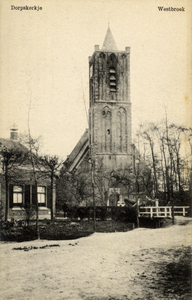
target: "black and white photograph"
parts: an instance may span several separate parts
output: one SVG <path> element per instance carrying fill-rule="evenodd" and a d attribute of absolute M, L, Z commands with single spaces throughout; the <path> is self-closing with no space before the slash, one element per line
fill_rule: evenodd
<path fill-rule="evenodd" d="M 186 0 L 0 0 L 0 228 L 0 299 L 5 300 L 152 300 L 160 299 L 191 300 L 192 296 L 192 131 L 192 54 L 192 1 Z"/>

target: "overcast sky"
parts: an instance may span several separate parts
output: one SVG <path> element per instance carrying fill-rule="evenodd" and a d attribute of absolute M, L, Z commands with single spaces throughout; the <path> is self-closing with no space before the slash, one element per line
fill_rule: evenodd
<path fill-rule="evenodd" d="M 191 95 L 189 79 L 191 47 L 191 1 L 177 0 L 173 1 L 135 0 L 112 0 L 108 1 L 92 0 L 41 0 L 37 1 L 21 0 L 1 1 L 1 34 L 0 38 L 1 46 L 0 127 L 1 137 L 9 138 L 10 127 L 15 123 L 20 133 L 27 131 L 29 105 L 31 100 L 31 105 L 29 121 L 32 136 L 43 136 L 43 146 L 42 151 L 48 154 L 56 154 L 64 158 L 70 153 L 88 126 L 86 115 L 89 91 L 88 82 L 88 57 L 94 53 L 94 45 L 102 46 L 109 22 L 118 50 L 125 50 L 126 45 L 131 47 L 131 78 L 132 125 L 134 133 L 140 123 L 147 121 L 159 121 L 163 118 L 166 107 L 170 121 L 187 125 L 192 118 L 191 113 Z M 32 5 L 37 4 L 42 7 L 42 11 L 25 11 L 11 10 L 11 6 Z M 185 11 L 174 12 L 168 11 L 159 11 L 158 6 L 178 8 L 184 7 Z"/>

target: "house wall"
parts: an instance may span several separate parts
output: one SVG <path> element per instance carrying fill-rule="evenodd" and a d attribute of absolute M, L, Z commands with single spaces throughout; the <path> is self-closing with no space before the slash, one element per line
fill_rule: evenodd
<path fill-rule="evenodd" d="M 35 188 L 33 171 L 30 164 L 23 163 L 22 165 L 14 165 L 14 171 L 9 172 L 8 187 L 8 213 L 7 220 L 15 219 L 14 220 L 26 219 L 26 213 L 24 208 L 26 204 L 32 205 L 36 210 L 37 189 Z M 37 179 L 37 187 L 45 187 L 45 203 L 38 203 L 38 219 L 51 219 L 51 193 L 50 178 L 45 174 L 41 171 L 40 173 L 37 169 L 36 173 Z M 6 198 L 6 190 L 5 185 L 6 187 L 5 176 L 5 167 L 2 166 L 0 176 L 0 185 L 1 189 L 0 194 L 0 199 L 2 204 L 3 210 L 3 216 L 5 216 Z M 22 203 L 14 203 L 13 196 L 14 190 L 14 186 L 18 186 L 22 187 Z M 55 215 L 56 189 L 54 184 L 53 193 L 53 215 Z"/>
<path fill-rule="evenodd" d="M 26 217 L 25 208 L 24 208 L 26 204 L 34 205 L 33 206 L 35 210 L 36 208 L 37 191 L 35 188 L 34 182 L 26 182 L 24 183 L 20 183 L 19 186 L 22 186 L 22 191 L 23 201 L 21 206 L 13 203 L 13 189 L 15 185 L 16 184 L 9 184 L 9 189 L 8 194 L 9 192 L 8 201 L 9 211 L 8 216 L 8 220 L 15 219 L 13 220 L 25 219 Z M 38 204 L 38 219 L 51 219 L 51 202 L 50 204 L 51 195 L 50 186 L 44 181 L 40 181 L 42 182 L 38 182 L 38 186 L 45 187 L 45 196 L 46 200 L 44 205 L 40 204 Z M 35 218 L 35 215 L 32 217 Z M 54 196 L 54 200 L 55 202 L 55 198 Z M 54 206 L 55 208 L 55 204 L 54 202 Z"/>

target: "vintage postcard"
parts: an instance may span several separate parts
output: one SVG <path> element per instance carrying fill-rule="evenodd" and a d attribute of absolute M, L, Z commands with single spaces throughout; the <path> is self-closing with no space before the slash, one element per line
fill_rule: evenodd
<path fill-rule="evenodd" d="M 192 94 L 191 90 L 192 4 L 191 0 L 37 0 L 0 0 L 0 160 L 0 217 L 1 221 L 0 250 L 0 265 L 1 299 L 87 299 L 144 299 L 191 299 L 191 294 L 192 164 Z"/>

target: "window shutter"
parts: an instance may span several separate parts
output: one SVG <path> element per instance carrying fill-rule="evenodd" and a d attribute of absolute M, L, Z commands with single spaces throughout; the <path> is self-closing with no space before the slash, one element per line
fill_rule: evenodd
<path fill-rule="evenodd" d="M 11 183 L 9 186 L 9 207 L 12 208 L 13 206 L 13 186 Z"/>
<path fill-rule="evenodd" d="M 34 184 L 32 187 L 32 204 L 35 205 L 36 205 L 37 201 L 37 188 Z"/>
<path fill-rule="evenodd" d="M 30 185 L 25 185 L 25 205 L 28 204 L 30 204 Z"/>
<path fill-rule="evenodd" d="M 47 207 L 51 209 L 51 187 L 49 186 L 47 186 Z"/>

